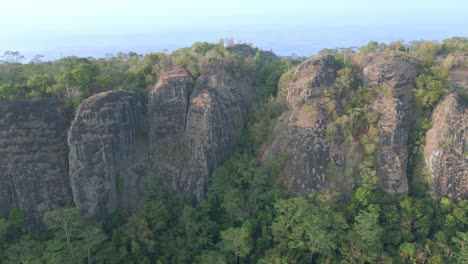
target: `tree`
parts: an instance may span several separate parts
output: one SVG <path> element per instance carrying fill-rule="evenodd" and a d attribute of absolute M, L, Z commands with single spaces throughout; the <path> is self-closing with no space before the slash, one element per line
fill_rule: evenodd
<path fill-rule="evenodd" d="M 155 248 L 155 243 L 152 238 L 151 231 L 144 217 L 139 216 L 141 215 L 136 214 L 131 217 L 127 223 L 120 228 L 120 232 L 129 239 L 130 242 L 133 247 L 140 247 L 140 246 L 148 252 L 154 252 Z"/>
<path fill-rule="evenodd" d="M 370 41 L 367 45 L 360 48 L 359 49 L 360 52 L 365 54 L 370 53 L 377 52 L 381 51 L 379 42 L 375 41 Z"/>
<path fill-rule="evenodd" d="M 430 67 L 434 62 L 436 56 L 440 49 L 440 45 L 436 42 L 428 41 L 420 41 L 415 43 L 414 52 L 421 60 L 423 66 Z"/>
<path fill-rule="evenodd" d="M 54 238 L 47 241 L 43 256 L 46 262 L 59 262 L 80 263 L 85 259 L 91 264 L 93 256 L 99 249 L 99 246 L 108 239 L 97 226 L 89 225 L 82 220 L 75 208 L 62 208 L 45 213 L 43 220 L 49 230 L 53 232 Z"/>
<path fill-rule="evenodd" d="M 375 263 L 378 258 L 383 252 L 383 245 L 381 241 L 381 237 L 383 233 L 383 229 L 379 225 L 379 213 L 380 209 L 376 205 L 372 205 L 368 207 L 368 210 L 361 211 L 354 219 L 354 223 L 348 241 L 348 246 L 342 248 L 344 255 L 359 263 Z"/>
<path fill-rule="evenodd" d="M 81 225 L 81 220 L 79 215 L 76 209 L 72 208 L 66 208 L 50 211 L 45 214 L 43 219 L 45 224 L 47 225 L 48 229 L 56 233 L 57 237 L 61 237 L 65 238 L 68 255 L 72 263 L 78 263 L 78 258 L 75 247 L 72 242 L 72 237 L 73 235 Z"/>
<path fill-rule="evenodd" d="M 425 109 L 432 110 L 443 96 L 446 92 L 446 88 L 443 82 L 434 76 L 429 74 L 422 74 L 417 77 L 416 82 L 416 90 L 415 94 L 416 100 L 419 106 Z"/>
<path fill-rule="evenodd" d="M 31 91 L 28 95 L 32 97 L 44 94 L 46 93 L 46 91 L 50 84 L 49 78 L 45 75 L 41 74 L 32 74 L 28 79 L 26 83 L 26 85 Z"/>
<path fill-rule="evenodd" d="M 458 254 L 457 260 L 461 263 L 468 263 L 468 232 L 459 232 L 457 231 L 455 236 L 452 238 L 452 242 L 455 243 L 456 246 L 459 251 L 459 256 Z"/>
<path fill-rule="evenodd" d="M 252 249 L 252 239 L 250 233 L 245 226 L 238 228 L 230 228 L 221 232 L 220 235 L 222 239 L 220 243 L 221 249 L 226 252 L 232 252 L 235 256 L 235 263 L 238 264 L 238 257 L 244 257 L 248 255 Z"/>
<path fill-rule="evenodd" d="M 41 259 L 41 255 L 44 249 L 44 245 L 34 240 L 28 235 L 26 235 L 14 243 L 10 244 L 8 248 L 4 252 L 2 261 L 6 261 L 3 263 L 10 263 L 31 264 L 38 264 L 42 263 Z"/>
<path fill-rule="evenodd" d="M 347 226 L 344 217 L 340 214 L 329 211 L 322 211 L 309 201 L 303 198 L 292 198 L 285 200 L 279 200 L 275 205 L 277 214 L 272 225 L 272 232 L 274 240 L 277 242 L 280 250 L 292 251 L 291 255 L 295 255 L 297 259 L 301 256 L 301 252 L 307 252 L 307 260 L 312 261 L 315 253 L 318 257 L 324 254 L 328 257 L 333 257 L 333 252 L 337 247 L 337 243 L 336 239 Z"/>
<path fill-rule="evenodd" d="M 16 51 L 6 51 L 2 57 L 3 58 L 2 62 L 5 63 L 21 63 L 25 58 L 20 52 Z"/>

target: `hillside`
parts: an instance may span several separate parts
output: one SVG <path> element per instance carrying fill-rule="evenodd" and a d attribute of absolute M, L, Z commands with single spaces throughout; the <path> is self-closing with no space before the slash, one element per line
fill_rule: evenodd
<path fill-rule="evenodd" d="M 463 263 L 468 261 L 468 96 L 468 42 L 466 38 L 455 37 L 441 42 L 418 41 L 407 45 L 400 41 L 388 44 L 372 42 L 361 48 L 326 49 L 309 58 L 284 58 L 249 45 L 200 42 L 172 53 L 122 54 L 99 59 L 70 57 L 51 62 L 18 63 L 11 52 L 0 65 L 0 263 L 442 263 Z"/>

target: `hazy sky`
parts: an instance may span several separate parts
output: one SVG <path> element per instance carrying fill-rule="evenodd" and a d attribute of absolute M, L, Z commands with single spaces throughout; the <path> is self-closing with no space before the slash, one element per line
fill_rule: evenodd
<path fill-rule="evenodd" d="M 389 41 L 400 39 L 409 40 L 429 39 L 438 40 L 453 36 L 468 36 L 468 0 L 362 0 L 358 1 L 332 0 L 233 0 L 229 1 L 217 0 L 179 1 L 173 0 L 0 0 L 0 53 L 9 50 L 17 50 L 29 57 L 35 54 L 43 54 L 50 58 L 72 55 L 89 56 L 102 56 L 106 53 L 115 53 L 119 51 L 134 51 L 142 53 L 166 49 L 171 50 L 189 45 L 195 41 L 208 41 L 215 42 L 221 38 L 228 37 L 252 43 L 265 49 L 270 49 L 282 55 L 294 53 L 301 55 L 311 55 L 321 49 L 345 46 L 363 45 L 370 40 Z"/>

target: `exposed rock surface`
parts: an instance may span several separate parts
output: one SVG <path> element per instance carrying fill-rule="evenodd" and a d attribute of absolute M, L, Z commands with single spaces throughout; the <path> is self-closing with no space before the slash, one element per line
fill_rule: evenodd
<path fill-rule="evenodd" d="M 263 147 L 262 159 L 265 162 L 273 156 L 284 154 L 288 157 L 284 167 L 283 174 L 290 189 L 293 193 L 305 194 L 311 189 L 319 190 L 338 186 L 343 192 L 349 192 L 354 187 L 356 179 L 349 174 L 354 170 L 358 169 L 363 157 L 363 151 L 359 143 L 354 141 L 345 143 L 343 131 L 339 131 L 334 140 L 327 140 L 326 130 L 331 118 L 327 109 L 327 101 L 324 94 L 325 90 L 333 90 L 334 83 L 338 75 L 339 63 L 331 56 L 317 56 L 309 59 L 297 67 L 292 80 L 287 89 L 287 100 L 291 109 L 280 117 L 273 132 L 274 136 L 272 142 Z M 416 66 L 400 60 L 386 57 L 381 54 L 373 54 L 365 58 L 363 72 L 364 85 L 370 89 L 375 98 L 369 109 L 379 114 L 379 120 L 377 125 L 378 135 L 376 158 L 376 170 L 380 186 L 389 193 L 408 193 L 408 187 L 406 173 L 406 169 L 408 157 L 407 142 L 410 126 L 412 90 L 417 73 Z M 341 121 L 346 122 L 350 118 L 344 117 Z M 330 172 L 339 169 L 340 173 Z"/>
<path fill-rule="evenodd" d="M 138 139 L 142 109 L 141 101 L 134 93 L 123 91 L 107 92 L 94 95 L 82 102 L 78 109 L 68 135 L 70 171 L 70 178 L 73 195 L 76 206 L 85 217 L 100 221 L 120 209 L 122 213 L 131 210 L 139 200 L 143 194 L 142 190 L 144 186 L 144 162 L 146 158 L 146 145 Z"/>
<path fill-rule="evenodd" d="M 67 155 L 68 151 L 66 140 L 67 119 L 57 101 L 53 99 L 35 99 L 31 100 L 0 101 L 0 217 L 7 217 L 9 212 L 13 208 L 19 208 L 24 214 L 24 218 L 27 229 L 32 229 L 40 224 L 43 213 L 65 205 L 67 201 L 71 199 L 71 193 L 69 188 Z"/>
<path fill-rule="evenodd" d="M 233 53 L 239 54 L 241 56 L 245 58 L 249 57 L 253 57 L 255 56 L 257 52 L 259 52 L 261 57 L 265 59 L 276 59 L 278 58 L 273 52 L 269 51 L 259 50 L 259 49 L 247 44 L 235 44 L 227 47 L 225 48 L 229 51 Z"/>
<path fill-rule="evenodd" d="M 332 56 L 317 56 L 309 59 L 298 66 L 287 92 L 287 100 L 291 109 L 280 117 L 273 132 L 274 136 L 271 143 L 264 147 L 262 160 L 266 162 L 274 156 L 283 155 L 287 157 L 282 174 L 286 184 L 292 193 L 305 194 L 311 189 L 324 189 L 330 186 L 331 180 L 327 178 L 326 172 L 329 159 L 329 151 L 330 147 L 326 139 L 326 129 L 328 118 L 322 104 L 322 96 L 325 88 L 332 86 L 336 78 L 339 64 Z"/>
<path fill-rule="evenodd" d="M 456 89 L 458 93 L 464 93 L 466 96 L 468 93 L 468 54 L 455 53 L 455 54 L 444 55 L 436 58 L 436 65 L 443 66 L 445 60 L 449 57 L 452 59 L 452 66 L 448 73 L 447 79 L 452 86 Z"/>
<path fill-rule="evenodd" d="M 413 65 L 404 61 L 392 58 L 388 58 L 381 54 L 375 54 L 367 57 L 367 65 L 363 68 L 363 72 L 365 85 L 377 91 L 377 98 L 373 104 L 373 108 L 379 115 L 378 127 L 379 133 L 379 141 L 377 145 L 377 171 L 380 186 L 387 192 L 392 194 L 408 192 L 408 181 L 406 175 L 406 170 L 408 159 L 408 154 L 407 143 L 410 127 L 412 91 L 414 87 L 417 74 L 417 68 Z"/>
<path fill-rule="evenodd" d="M 457 197 L 468 198 L 468 110 L 466 105 L 458 95 L 454 94 L 450 94 L 440 103 L 434 111 L 432 117 L 433 127 L 427 132 L 424 153 L 426 163 L 432 176 L 434 193 L 438 196 L 453 198 Z"/>
<path fill-rule="evenodd" d="M 307 60 L 298 66 L 294 74 L 294 78 L 292 83 L 288 89 L 287 98 L 288 103 L 292 106 L 299 106 L 305 103 L 312 104 L 316 104 L 323 95 L 325 88 L 332 86 L 337 76 L 337 72 L 340 66 L 333 56 L 316 56 Z"/>
<path fill-rule="evenodd" d="M 149 96 L 150 135 L 152 155 L 152 165 L 157 169 L 162 181 L 163 187 L 169 192 L 181 194 L 195 201 L 201 200 L 204 196 L 211 171 L 225 159 L 235 146 L 245 119 L 250 98 L 255 95 L 255 91 L 252 80 L 243 76 L 239 78 L 234 77 L 225 72 L 213 74 L 208 73 L 201 76 L 194 82 L 189 73 L 183 70 L 175 70 L 159 80 Z"/>

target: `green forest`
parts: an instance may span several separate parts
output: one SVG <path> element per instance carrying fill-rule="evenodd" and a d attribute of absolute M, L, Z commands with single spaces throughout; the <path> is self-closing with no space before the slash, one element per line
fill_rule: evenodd
<path fill-rule="evenodd" d="M 63 102 L 71 114 L 87 96 L 110 90 L 129 90 L 147 96 L 149 90 L 166 71 L 175 67 L 188 69 L 195 80 L 206 69 L 221 66 L 236 74 L 254 74 L 256 82 L 257 102 L 249 109 L 249 120 L 242 131 L 240 143 L 227 160 L 213 171 L 208 193 L 202 202 L 195 204 L 173 195 L 167 195 L 162 191 L 157 176 L 147 187 L 145 203 L 131 216 L 123 217 L 116 213 L 104 223 L 98 224 L 82 219 L 70 200 L 68 207 L 48 212 L 43 217 L 44 227 L 42 231 L 27 233 L 24 228 L 22 213 L 19 209 L 11 210 L 8 218 L 0 220 L 0 263 L 146 263 L 150 264 L 177 263 L 384 263 L 468 263 L 468 200 L 432 197 L 430 193 L 420 151 L 426 131 L 431 127 L 430 116 L 435 106 L 452 88 L 446 81 L 453 59 L 449 54 L 441 65 L 435 65 L 436 56 L 458 52 L 468 53 L 468 38 L 455 37 L 441 42 L 424 41 L 381 43 L 372 41 L 366 46 L 355 48 L 325 49 L 319 53 L 332 55 L 340 62 L 340 69 L 334 86 L 336 91 L 329 91 L 331 124 L 326 129 L 332 141 L 337 129 L 343 129 L 350 138 L 357 140 L 364 127 L 372 127 L 372 113 L 358 112 L 368 103 L 370 94 L 364 89 L 356 61 L 365 54 L 379 52 L 408 61 L 418 58 L 421 64 L 416 82 L 415 93 L 418 121 L 409 140 L 408 149 L 416 149 L 408 168 L 411 181 L 409 195 L 389 195 L 376 185 L 372 145 L 365 142 L 366 137 L 360 138 L 361 143 L 369 147 L 363 164 L 353 172 L 360 182 L 349 197 L 336 190 L 311 191 L 307 196 L 297 197 L 284 187 L 280 170 L 284 157 L 279 156 L 262 166 L 257 159 L 259 147 L 270 138 L 275 121 L 286 109 L 282 97 L 295 69 L 306 57 L 276 57 L 258 49 L 252 58 L 230 51 L 222 41 L 216 44 L 200 42 L 170 53 L 152 53 L 144 55 L 133 53 L 121 53 L 97 59 L 90 58 L 67 57 L 54 61 L 42 61 L 39 55 L 29 62 L 18 52 L 8 52 L 3 55 L 0 67 L 0 100 L 13 100 L 38 97 L 54 97 Z M 358 113 L 348 127 L 336 127 L 345 113 Z M 342 91 L 347 91 L 347 96 L 340 96 Z M 386 94 L 383 86 L 379 93 Z"/>

